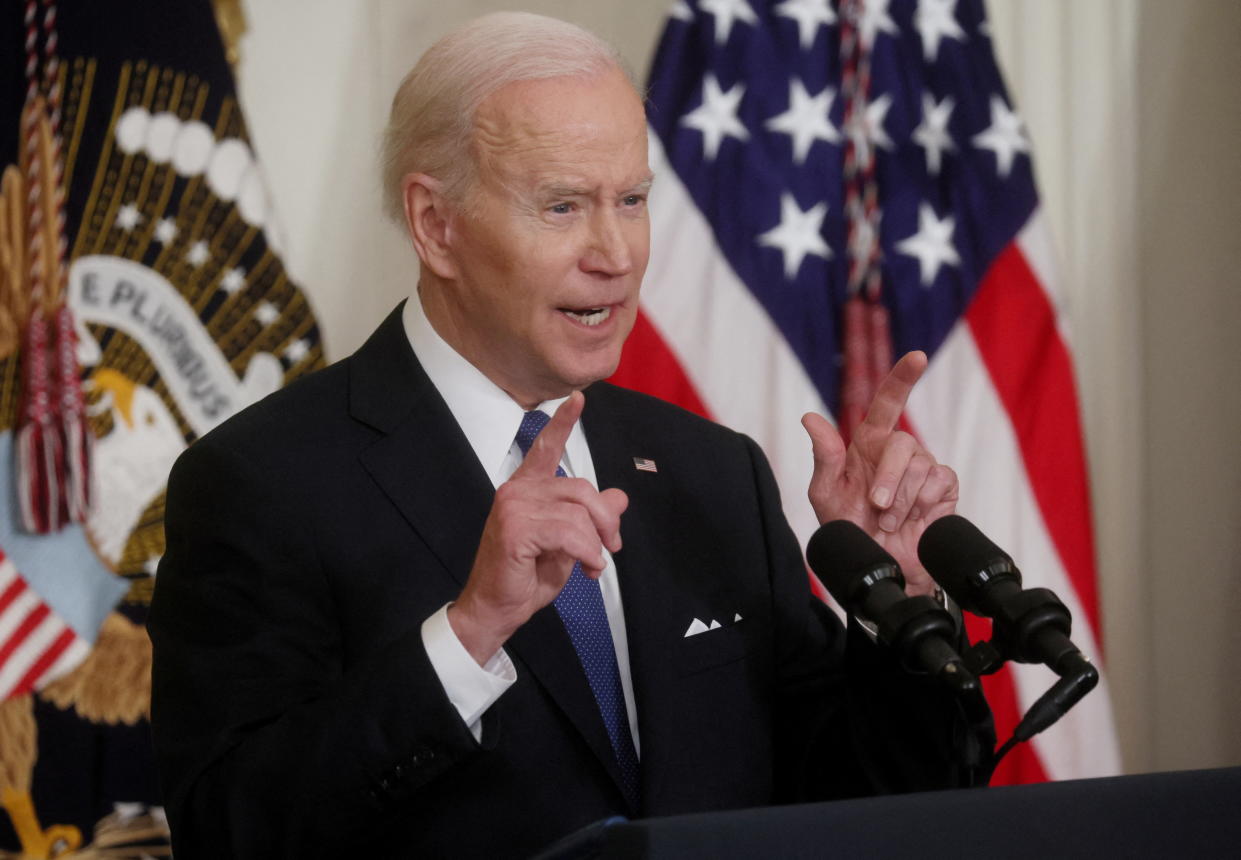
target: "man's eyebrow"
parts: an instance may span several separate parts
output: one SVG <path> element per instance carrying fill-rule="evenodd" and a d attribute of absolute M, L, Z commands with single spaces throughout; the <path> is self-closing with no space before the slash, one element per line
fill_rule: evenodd
<path fill-rule="evenodd" d="M 541 196 L 548 197 L 575 197 L 586 196 L 590 194 L 590 190 L 580 186 L 567 185 L 561 184 L 549 184 L 539 187 L 538 192 Z"/>
<path fill-rule="evenodd" d="M 631 186 L 630 190 L 644 193 L 650 190 L 654 182 L 655 178 L 653 174 L 648 174 L 647 176 L 632 186 Z"/>
<path fill-rule="evenodd" d="M 582 186 L 554 182 L 539 186 L 536 193 L 541 197 L 550 197 L 554 198 L 567 197 L 578 197 L 589 196 L 594 193 L 592 189 Z M 625 193 L 639 192 L 644 193 L 649 191 L 654 181 L 654 175 L 650 174 L 625 189 Z"/>

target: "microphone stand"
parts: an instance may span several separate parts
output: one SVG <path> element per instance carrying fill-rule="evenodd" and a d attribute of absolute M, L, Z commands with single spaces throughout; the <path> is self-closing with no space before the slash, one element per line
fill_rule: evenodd
<path fill-rule="evenodd" d="M 1006 619 L 994 618 L 993 638 L 973 645 L 962 654 L 962 662 L 973 675 L 980 676 L 994 673 L 1017 654 L 1026 653 L 1026 645 L 1033 640 L 1051 638 L 1067 640 L 1071 619 L 1068 609 L 1049 590 L 1038 588 L 1022 592 L 1022 601 L 1028 611 L 1016 611 Z M 1096 686 L 1099 680 L 1098 670 L 1079 650 L 1068 648 L 1047 663 L 1060 678 L 1029 709 L 1014 730 L 1013 734 L 990 758 L 982 785 L 988 782 L 999 763 L 1018 743 L 1027 741 L 1053 724 Z"/>
<path fill-rule="evenodd" d="M 967 727 L 962 749 L 961 761 L 966 775 L 966 787 L 987 786 L 998 760 L 993 753 L 997 739 L 991 710 L 983 694 L 981 685 L 977 684 L 971 689 L 957 690 L 957 699 L 966 720 Z"/>
<path fill-rule="evenodd" d="M 932 665 L 923 667 L 952 691 L 967 723 L 966 735 L 962 742 L 959 762 L 965 773 L 966 788 L 986 785 L 995 766 L 992 755 L 997 740 L 990 708 L 985 698 L 978 676 L 964 656 L 959 657 L 950 644 L 957 635 L 957 625 L 951 614 L 931 597 L 923 595 L 902 600 L 887 608 L 880 616 L 872 632 L 899 653 L 906 655 L 919 654 L 929 657 Z M 907 667 L 914 671 L 918 668 L 907 663 Z"/>

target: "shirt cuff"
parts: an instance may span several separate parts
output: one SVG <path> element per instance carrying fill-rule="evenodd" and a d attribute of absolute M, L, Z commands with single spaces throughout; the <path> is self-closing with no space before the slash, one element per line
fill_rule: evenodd
<path fill-rule="evenodd" d="M 447 604 L 423 622 L 421 629 L 423 644 L 431 664 L 449 698 L 476 741 L 481 741 L 481 718 L 486 711 L 516 680 L 515 668 L 506 652 L 501 648 L 481 667 L 461 643 L 448 621 Z"/>

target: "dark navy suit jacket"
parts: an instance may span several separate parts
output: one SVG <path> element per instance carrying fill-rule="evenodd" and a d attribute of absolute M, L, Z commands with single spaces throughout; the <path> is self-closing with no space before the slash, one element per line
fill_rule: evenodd
<path fill-rule="evenodd" d="M 627 809 L 604 727 L 570 641 L 552 606 L 537 613 L 506 645 L 519 679 L 484 715 L 481 744 L 475 741 L 442 690 L 421 643 L 420 623 L 457 595 L 466 581 L 494 491 L 466 439 L 408 346 L 398 308 L 355 355 L 281 390 L 191 445 L 172 471 L 166 515 L 167 550 L 160 567 L 149 623 L 154 652 L 152 720 L 165 800 L 178 858 L 350 856 L 522 856 L 593 820 L 612 815 L 656 815 L 954 785 L 959 776 L 951 758 L 961 728 L 954 708 L 938 691 L 901 671 L 884 651 L 839 621 L 809 594 L 801 553 L 783 515 L 769 465 L 750 439 L 653 399 L 601 383 L 588 388 L 582 421 L 601 487 L 620 487 L 631 499 L 622 521 L 623 549 L 615 555 L 624 607 L 642 753 L 642 807 Z M 720 628 L 686 638 L 692 619 L 720 621 Z M 635 469 L 634 457 L 656 461 L 656 472 Z"/>

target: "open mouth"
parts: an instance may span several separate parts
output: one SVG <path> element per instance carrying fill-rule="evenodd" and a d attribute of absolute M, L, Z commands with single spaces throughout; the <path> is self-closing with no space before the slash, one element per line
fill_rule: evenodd
<path fill-rule="evenodd" d="M 601 307 L 576 310 L 565 308 L 559 308 L 560 311 L 575 321 L 589 327 L 598 326 L 610 317 L 612 307 Z"/>

